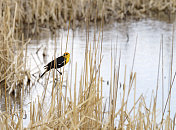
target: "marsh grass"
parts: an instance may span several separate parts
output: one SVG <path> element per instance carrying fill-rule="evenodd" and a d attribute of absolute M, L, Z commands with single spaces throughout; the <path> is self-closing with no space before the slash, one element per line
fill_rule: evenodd
<path fill-rule="evenodd" d="M 121 20 L 125 20 L 130 17 L 134 19 L 138 19 L 143 18 L 147 16 L 155 15 L 164 14 L 170 18 L 170 15 L 176 13 L 176 4 L 175 0 L 117 0 L 119 1 L 113 0 L 92 0 L 94 1 L 86 0 L 51 0 L 53 1 L 47 0 L 13 0 L 15 1 L 7 0 L 0 0 L 0 15 L 7 18 L 8 22 L 7 22 L 10 26 L 13 22 L 13 27 L 15 32 L 22 32 L 16 35 L 20 34 L 23 32 L 27 32 L 27 37 L 30 37 L 30 34 L 34 34 L 39 33 L 41 28 L 48 28 L 53 31 L 58 28 L 67 28 L 68 21 L 71 21 L 71 27 L 74 28 L 80 26 L 84 23 L 89 19 L 91 23 L 97 22 L 103 20 L 107 23 L 113 21 Z"/>
<path fill-rule="evenodd" d="M 1 23 L 0 32 L 0 65 L 1 63 L 0 70 L 0 83 L 1 83 L 5 84 L 7 88 L 5 88 L 11 92 L 14 91 L 15 87 L 22 86 L 24 80 L 26 75 L 29 75 L 26 68 L 26 60 L 25 55 L 26 57 L 26 51 L 23 51 L 26 49 L 26 45 L 28 44 L 30 40 L 26 41 L 24 39 L 24 34 L 22 33 L 15 32 L 16 30 L 16 19 L 17 9 L 17 5 L 16 3 L 14 14 L 12 18 L 11 14 L 12 15 L 8 6 L 3 10 L 3 14 L 8 14 L 6 15 L 1 15 L 0 19 Z"/>
<path fill-rule="evenodd" d="M 40 27 L 49 27 L 51 30 L 61 26 L 66 28 L 69 20 L 69 26 L 77 26 L 80 22 L 85 20 L 87 30 L 85 56 L 83 70 L 81 74 L 81 78 L 77 80 L 77 64 L 74 69 L 71 65 L 70 67 L 75 70 L 74 76 L 75 80 L 74 86 L 72 83 L 69 76 L 65 74 L 59 77 L 58 81 L 55 80 L 55 73 L 50 72 L 43 85 L 44 89 L 42 96 L 35 101 L 30 103 L 30 122 L 26 128 L 29 129 L 125 129 L 175 129 L 175 116 L 172 119 L 170 113 L 166 113 L 164 108 L 159 114 L 163 116 L 161 121 L 157 121 L 156 118 L 158 114 L 156 104 L 157 104 L 156 95 L 152 95 L 150 106 L 146 105 L 145 97 L 142 95 L 136 98 L 136 79 L 137 75 L 132 69 L 129 78 L 130 80 L 128 84 L 126 80 L 128 76 L 125 68 L 124 75 L 124 82 L 120 83 L 119 79 L 121 62 L 121 57 L 120 55 L 117 62 L 115 54 L 111 54 L 111 69 L 110 90 L 108 104 L 104 99 L 103 94 L 103 78 L 100 71 L 101 65 L 103 58 L 102 54 L 103 28 L 99 33 L 98 40 L 94 39 L 94 42 L 89 41 L 89 26 L 92 20 L 95 24 L 99 19 L 102 23 L 102 29 L 104 22 L 108 22 L 109 18 L 112 17 L 116 20 L 121 19 L 125 19 L 128 15 L 140 17 L 152 11 L 175 12 L 175 1 L 160 1 L 162 0 L 154 1 L 138 1 L 140 0 L 133 1 L 129 0 L 127 1 L 121 0 L 118 4 L 116 0 L 102 2 L 101 0 L 89 1 L 55 1 L 57 0 L 49 1 L 38 0 L 26 1 L 9 1 L 2 0 L 0 3 L 0 43 L 1 41 L 0 48 L 0 79 L 1 87 L 4 87 L 5 91 L 0 91 L 5 93 L 5 111 L 0 111 L 0 129 L 24 129 L 23 125 L 23 121 L 25 113 L 23 109 L 23 103 L 24 93 L 27 82 L 30 82 L 31 73 L 26 66 L 27 45 L 31 40 L 25 40 L 23 30 L 27 24 L 27 31 L 31 33 L 39 33 Z M 20 95 L 20 108 L 18 109 L 10 105 L 11 103 L 8 93 L 12 93 L 15 91 L 19 91 Z M 52 87 L 51 96 L 51 100 L 47 103 L 50 107 L 46 107 L 46 91 L 49 86 Z M 171 77 L 170 91 L 168 95 L 168 100 L 163 106 L 170 106 L 170 96 L 175 76 Z M 133 106 L 128 110 L 129 96 L 133 90 Z M 53 80 L 51 86 L 48 85 L 50 75 L 53 75 Z M 122 91 L 120 103 L 118 103 L 118 91 Z M 65 91 L 63 91 L 63 87 L 64 79 L 66 79 L 66 84 Z M 134 54 L 132 67 L 134 65 L 136 48 Z M 160 51 L 160 59 L 162 52 L 162 45 Z M 117 103 L 121 105 L 117 107 Z"/>

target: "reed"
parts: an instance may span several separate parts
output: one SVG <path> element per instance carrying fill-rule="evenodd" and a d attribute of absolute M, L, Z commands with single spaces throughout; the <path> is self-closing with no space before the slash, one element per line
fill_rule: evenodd
<path fill-rule="evenodd" d="M 159 15 L 160 12 L 168 16 L 175 13 L 176 9 L 176 4 L 175 0 L 121 0 L 117 1 L 113 0 L 103 0 L 105 1 L 97 0 L 92 1 L 86 0 L 55 0 L 49 1 L 51 0 L 16 0 L 12 1 L 10 0 L 1 0 L 0 5 L 0 11 L 1 17 L 5 16 L 9 24 L 13 24 L 13 28 L 15 32 L 28 32 L 27 35 L 30 36 L 29 34 L 40 33 L 40 29 L 44 27 L 50 28 L 51 31 L 53 31 L 57 28 L 67 28 L 67 21 L 71 20 L 71 27 L 74 28 L 81 25 L 81 23 L 85 23 L 85 21 L 89 18 L 92 23 L 104 20 L 106 23 L 111 21 L 124 20 L 129 18 L 138 19 L 143 18 L 147 16 L 155 15 Z"/>
<path fill-rule="evenodd" d="M 0 19 L 1 23 L 0 32 L 0 49 L 1 47 L 0 54 L 0 65 L 1 63 L 0 70 L 0 83 L 4 83 L 5 82 L 7 86 L 7 91 L 8 89 L 10 93 L 15 90 L 15 87 L 20 87 L 23 83 L 24 78 L 25 80 L 25 75 L 29 75 L 28 74 L 26 67 L 26 62 L 25 58 L 26 55 L 24 51 L 22 50 L 26 49 L 26 45 L 28 44 L 30 40 L 26 41 L 24 39 L 24 35 L 25 34 L 16 32 L 16 22 L 17 12 L 18 6 L 16 2 L 14 9 L 14 14 L 13 16 L 10 9 L 6 4 L 2 7 L 4 7 L 3 11 L 1 10 L 3 15 L 1 15 Z"/>

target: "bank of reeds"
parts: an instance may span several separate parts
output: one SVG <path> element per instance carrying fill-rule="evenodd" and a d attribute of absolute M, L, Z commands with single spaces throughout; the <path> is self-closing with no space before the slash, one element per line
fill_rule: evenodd
<path fill-rule="evenodd" d="M 25 39 L 24 41 L 24 34 L 20 32 L 18 32 L 18 30 L 16 18 L 18 17 L 17 14 L 18 7 L 17 3 L 14 7 L 0 2 L 1 3 L 0 6 L 1 13 L 0 18 L 0 65 L 0 82 L 2 86 L 6 86 L 6 89 L 9 90 L 10 93 L 14 91 L 16 87 L 21 87 L 23 84 L 23 79 L 24 81 L 26 75 L 28 75 L 26 69 L 26 60 L 25 56 L 26 52 L 24 51 L 26 48 L 27 42 L 28 44 L 30 40 L 26 41 Z M 14 12 L 12 14 L 11 10 L 11 6 L 12 7 L 14 8 Z"/>
<path fill-rule="evenodd" d="M 31 33 L 40 33 L 40 27 L 45 27 L 49 28 L 53 31 L 54 29 L 62 27 L 65 28 L 67 27 L 67 21 L 71 20 L 71 27 L 76 28 L 74 27 L 80 26 L 82 22 L 86 22 L 88 19 L 92 22 L 104 20 L 105 22 L 121 20 L 124 20 L 130 17 L 137 19 L 143 18 L 152 14 L 158 15 L 161 11 L 162 12 L 167 15 L 175 14 L 176 10 L 176 4 L 175 0 L 117 0 L 60 0 L 15 0 L 13 1 L 9 0 L 0 0 L 0 15 L 1 17 L 5 15 L 9 20 L 11 25 L 15 20 L 14 30 L 19 32 L 19 31 L 23 32 L 24 30 Z M 7 15 L 9 11 L 10 15 Z M 17 10 L 14 9 L 17 7 Z"/>

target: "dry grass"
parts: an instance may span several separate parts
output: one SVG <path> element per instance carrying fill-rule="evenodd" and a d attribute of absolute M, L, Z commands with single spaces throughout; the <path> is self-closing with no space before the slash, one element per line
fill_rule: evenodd
<path fill-rule="evenodd" d="M 3 11 L 3 15 L 1 15 L 0 20 L 0 64 L 1 64 L 0 69 L 0 83 L 5 83 L 7 87 L 7 90 L 13 91 L 15 87 L 20 86 L 23 84 L 23 80 L 25 79 L 25 75 L 28 75 L 28 72 L 26 70 L 26 62 L 25 57 L 26 51 L 23 51 L 26 49 L 26 45 L 28 44 L 30 40 L 26 41 L 24 39 L 24 34 L 19 32 L 17 32 L 16 22 L 17 12 L 17 7 L 18 9 L 17 3 L 15 7 L 13 14 L 12 12 L 11 14 L 10 7 L 7 6 Z"/>
<path fill-rule="evenodd" d="M 122 20 L 126 19 L 130 17 L 137 19 L 143 18 L 152 14 L 158 15 L 159 12 L 162 12 L 167 15 L 174 14 L 176 11 L 176 4 L 175 0 L 117 0 L 119 1 L 113 0 L 92 0 L 94 1 L 86 0 L 51 0 L 53 1 L 47 0 L 13 0 L 15 1 L 7 0 L 0 0 L 0 16 L 6 16 L 9 25 L 15 21 L 14 29 L 18 32 L 22 32 L 26 31 L 33 34 L 36 33 L 40 33 L 40 27 L 46 27 L 51 29 L 51 31 L 55 30 L 55 29 L 60 27 L 67 28 L 67 21 L 71 20 L 71 27 L 74 28 L 81 25 L 82 21 L 84 23 L 88 20 L 92 22 L 92 23 L 103 20 L 106 22 L 110 22 L 112 20 Z M 15 9 L 17 5 L 17 11 Z"/>
<path fill-rule="evenodd" d="M 75 84 L 71 86 L 67 75 L 67 80 L 65 93 L 62 91 L 64 75 L 60 77 L 60 81 L 55 82 L 53 77 L 52 94 L 52 100 L 48 103 L 50 107 L 46 109 L 45 105 L 45 91 L 43 92 L 43 96 L 36 102 L 30 102 L 30 121 L 26 129 L 110 129 L 162 129 L 175 129 L 175 116 L 171 119 L 171 115 L 164 112 L 159 114 L 164 118 L 160 121 L 156 120 L 157 111 L 156 110 L 156 95 L 152 96 L 151 105 L 148 107 L 142 94 L 138 99 L 136 96 L 136 73 L 131 72 L 129 86 L 127 86 L 126 80 L 127 76 L 125 70 L 124 82 L 121 87 L 119 82 L 120 56 L 117 63 L 119 69 L 115 69 L 114 63 L 116 60 L 111 57 L 111 75 L 109 99 L 109 106 L 103 99 L 102 77 L 100 77 L 100 71 L 102 56 L 102 49 L 98 50 L 102 45 L 100 34 L 97 41 L 95 40 L 92 45 L 87 40 L 86 45 L 84 66 L 79 83 L 77 82 L 77 71 L 75 71 Z M 112 18 L 115 20 L 124 19 L 128 16 L 142 17 L 152 11 L 163 11 L 167 13 L 175 12 L 176 4 L 174 0 L 166 1 L 159 0 L 155 1 L 135 0 L 136 1 L 129 0 L 125 1 L 105 0 L 103 3 L 101 0 L 89 1 L 83 0 L 71 1 L 51 0 L 53 1 L 41 0 L 24 1 L 20 0 L 16 1 L 2 0 L 0 2 L 0 49 L 0 83 L 5 89 L 5 112 L 0 111 L 0 129 L 23 129 L 23 116 L 24 118 L 23 104 L 25 79 L 30 79 L 30 73 L 26 67 L 26 46 L 30 40 L 24 40 L 24 28 L 27 24 L 27 31 L 30 33 L 39 33 L 39 27 L 47 27 L 52 30 L 58 27 L 67 27 L 68 19 L 73 27 L 79 25 L 81 20 L 86 22 L 86 23 L 105 20 L 105 22 Z M 17 110 L 9 105 L 11 100 L 7 100 L 7 92 L 13 92 L 18 86 L 21 91 L 21 109 Z M 133 87 L 134 95 L 133 105 L 130 110 L 127 109 L 129 97 Z M 123 91 L 120 106 L 120 108 L 117 107 L 117 103 L 118 91 Z M 74 87 L 74 91 L 71 93 L 71 87 Z M 175 76 L 170 80 L 174 82 Z M 170 88 L 172 88 L 172 83 L 171 81 Z M 170 92 L 167 96 L 170 97 Z M 128 95 L 125 95 L 127 91 Z"/>

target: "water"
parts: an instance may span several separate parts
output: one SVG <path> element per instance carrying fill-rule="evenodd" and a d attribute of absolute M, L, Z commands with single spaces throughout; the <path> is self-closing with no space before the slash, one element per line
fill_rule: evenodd
<path fill-rule="evenodd" d="M 130 21 L 119 23 L 114 23 L 110 25 L 105 25 L 103 31 L 103 59 L 101 69 L 101 75 L 104 81 L 103 84 L 103 92 L 105 99 L 108 98 L 109 94 L 110 85 L 106 82 L 110 82 L 111 62 L 111 50 L 113 55 L 115 51 L 117 51 L 116 56 L 117 63 L 116 68 L 118 68 L 118 61 L 121 50 L 120 77 L 119 82 L 122 83 L 124 82 L 124 78 L 125 66 L 126 64 L 126 73 L 127 77 L 126 81 L 127 89 L 129 85 L 129 81 L 130 73 L 132 68 L 135 46 L 136 44 L 136 52 L 135 56 L 133 72 L 136 72 L 137 76 L 136 95 L 136 99 L 142 94 L 144 95 L 148 108 L 151 101 L 151 96 L 155 94 L 157 83 L 158 68 L 159 60 L 160 44 L 163 39 L 163 64 L 164 86 L 164 105 L 167 98 L 169 87 L 170 81 L 171 59 L 172 49 L 173 23 L 163 21 L 159 21 L 150 19 L 145 20 L 137 21 Z M 43 66 L 45 65 L 54 58 L 55 40 L 56 40 L 56 57 L 62 55 L 65 51 L 68 32 L 69 31 L 59 30 L 56 38 L 51 35 L 49 31 L 44 31 L 41 35 L 40 39 L 36 40 L 32 40 L 31 44 L 28 45 L 28 65 L 31 70 L 31 74 L 34 74 L 33 80 L 34 82 L 37 76 L 44 71 Z M 74 31 L 70 30 L 68 40 L 67 52 L 71 52 L 71 59 L 70 64 L 66 65 L 64 69 L 67 75 L 71 76 L 71 68 L 73 72 L 71 77 L 74 77 L 75 73 L 75 65 L 77 62 L 77 84 L 79 83 L 81 72 L 83 68 L 84 60 L 84 56 L 86 45 L 86 29 L 82 28 L 79 28 Z M 40 84 L 34 84 L 31 90 L 30 89 L 30 94 L 26 94 L 24 104 L 28 104 L 32 100 L 34 101 L 37 97 L 41 97 L 42 93 L 44 89 Z M 158 97 L 157 104 L 157 110 L 162 111 L 162 71 L 162 63 L 160 62 Z M 171 105 L 171 117 L 173 117 L 176 111 L 176 100 L 173 96 L 176 94 L 175 81 L 174 83 L 171 95 L 171 102 L 173 102 Z M 89 33 L 90 37 L 89 41 L 93 43 L 94 36 L 94 32 L 96 32 L 96 39 L 98 39 L 99 32 L 99 28 L 90 27 Z M 174 37 L 174 44 L 173 48 L 174 52 L 173 57 L 173 76 L 176 70 L 175 52 L 176 48 L 175 43 L 176 41 Z M 128 105 L 130 106 L 133 105 L 133 96 L 134 90 L 132 89 L 130 96 Z M 51 95 L 51 88 L 47 89 L 46 95 L 46 99 L 50 101 Z M 29 114 L 29 105 L 25 105 L 24 110 Z M 29 117 L 26 119 L 24 119 L 24 124 L 27 125 L 30 119 Z M 47 72 L 47 76 L 39 81 L 44 84 L 45 79 L 48 75 Z M 47 54 L 44 58 L 43 56 L 43 51 Z M 52 76 L 50 76 L 50 82 L 52 82 Z M 72 79 L 72 86 L 74 83 L 74 79 Z M 120 101 L 120 96 L 118 96 L 118 101 Z M 39 48 L 38 55 L 36 52 Z"/>

